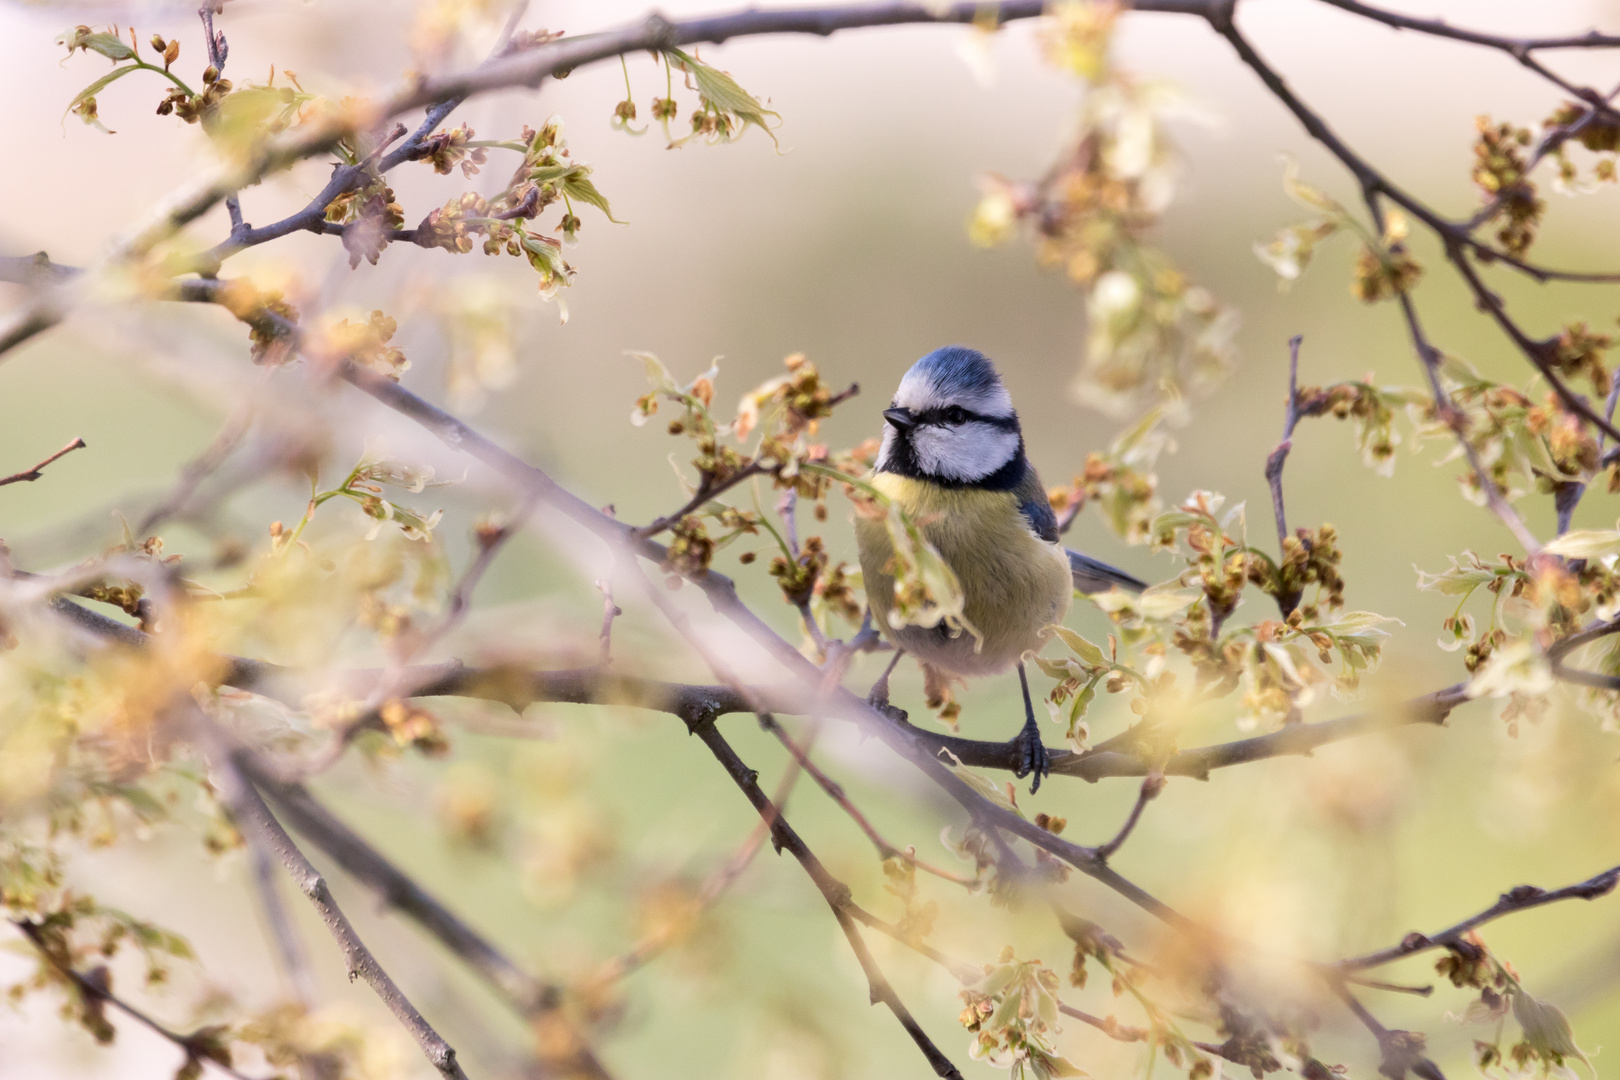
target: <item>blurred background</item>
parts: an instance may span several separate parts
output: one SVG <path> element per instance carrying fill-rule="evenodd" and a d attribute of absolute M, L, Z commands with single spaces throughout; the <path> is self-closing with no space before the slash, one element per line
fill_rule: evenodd
<path fill-rule="evenodd" d="M 966 28 L 903 27 L 813 39 L 761 38 L 700 50 L 783 116 L 776 136 L 668 150 L 657 128 L 638 139 L 609 126 L 627 73 L 604 63 L 542 88 L 472 101 L 455 114 L 482 138 L 510 138 L 556 114 L 623 227 L 585 210 L 565 326 L 520 261 L 398 246 L 352 272 L 337 238 L 298 234 L 236 257 L 227 270 L 283 284 L 304 310 L 388 311 L 412 366 L 404 381 L 627 521 L 649 520 L 683 501 L 668 462 L 687 445 L 626 418 L 646 381 L 626 350 L 653 351 L 684 381 L 721 357 L 718 402 L 726 405 L 803 351 L 833 385 L 863 388 L 822 430 L 836 449 L 879 433 L 879 412 L 906 366 L 939 344 L 969 343 L 997 359 L 1019 408 L 1032 457 L 1049 484 L 1063 483 L 1122 427 L 1069 397 L 1086 333 L 1079 295 L 1061 274 L 1042 272 L 1024 242 L 982 251 L 965 236 L 982 174 L 1037 177 L 1063 146 L 1083 91 L 1041 59 L 1033 26 L 1015 25 L 994 37 L 988 82 L 963 58 Z M 1451 924 L 1521 881 L 1560 886 L 1620 861 L 1620 747 L 1594 716 L 1562 706 L 1514 738 L 1486 702 L 1461 708 L 1445 728 L 1405 730 L 1169 785 L 1115 865 L 1168 903 L 1273 945 L 1329 960 Z M 449 760 L 347 761 L 313 785 L 342 815 L 536 972 L 569 977 L 626 947 L 668 883 L 695 883 L 736 849 L 754 823 L 750 808 L 673 718 L 624 710 L 531 706 L 523 741 L 478 732 L 500 709 L 453 701 Z M 222 313 L 108 303 L 83 311 L 0 366 L 0 473 L 25 467 L 77 435 L 89 444 L 33 483 L 0 490 L 0 531 L 20 567 L 43 571 L 104 551 L 168 486 L 248 400 L 272 403 L 220 483 L 231 489 L 213 528 L 166 527 L 165 551 L 206 563 L 227 540 L 262 549 L 269 521 L 298 519 L 308 494 L 303 480 L 252 466 L 310 410 L 329 430 L 323 477 L 335 484 L 370 440 L 467 482 L 414 497 L 447 513 L 439 533 L 457 570 L 476 516 L 511 505 L 486 476 L 349 391 L 326 391 L 249 365 L 244 331 Z M 1174 80 L 1213 120 L 1177 127 L 1184 167 L 1177 199 L 1150 240 L 1243 316 L 1235 375 L 1193 409 L 1158 471 L 1167 505 L 1203 488 L 1249 504 L 1257 537 L 1271 532 L 1262 466 L 1281 429 L 1288 337 L 1304 334 L 1300 381 L 1420 381 L 1396 308 L 1350 298 L 1350 243 L 1338 240 L 1287 293 L 1250 248 L 1308 214 L 1283 195 L 1281 153 L 1297 156 L 1305 178 L 1355 205 L 1344 176 L 1205 24 L 1187 17 L 1135 13 L 1123 19 L 1115 56 L 1125 70 Z M 916 1049 L 866 994 L 858 968 L 803 872 L 766 850 L 711 912 L 704 932 L 630 980 L 600 1050 L 620 1076 L 918 1076 Z M 187 4 L 8 4 L 0 8 L 0 71 L 13 164 L 0 175 L 0 251 L 83 265 L 130 222 L 209 162 L 197 130 L 153 113 L 156 80 L 127 79 L 99 95 L 107 136 L 60 112 L 107 64 L 51 43 L 75 23 L 119 22 L 182 41 L 182 68 L 201 68 L 202 36 Z M 1505 55 L 1378 28 L 1314 2 L 1244 0 L 1239 19 L 1260 50 L 1343 137 L 1407 188 L 1459 218 L 1478 205 L 1468 172 L 1477 113 L 1534 127 L 1561 98 Z M 1314 420 L 1298 430 L 1286 477 L 1291 522 L 1339 527 L 1349 606 L 1399 617 L 1370 705 L 1456 682 L 1461 660 L 1434 645 L 1451 599 L 1415 590 L 1416 569 L 1441 570 L 1449 554 L 1516 550 L 1506 530 L 1457 495 L 1457 466 L 1402 452 L 1392 480 L 1363 468 L 1346 425 Z M 105 901 L 188 934 L 203 970 L 151 1006 L 176 1019 L 214 983 L 261 1007 L 282 994 L 240 853 L 214 858 L 187 832 L 157 829 L 149 838 L 76 859 L 71 876 Z M 220 19 L 238 82 L 292 69 L 305 88 L 335 98 L 388 86 L 412 64 L 418 13 L 402 3 L 234 0 Z M 479 610 L 447 652 L 593 647 L 600 608 L 597 556 L 579 536 L 540 527 L 508 548 L 478 591 Z M 1492 925 L 1485 938 L 1534 992 L 1565 1008 L 1588 1052 L 1620 1040 L 1620 905 L 1562 904 Z M 408 927 L 337 876 L 336 889 L 379 956 L 479 1076 L 514 1075 L 526 1037 L 519 1022 Z M 0 1015 L 0 1076 L 161 1076 L 179 1054 L 135 1027 L 102 1050 L 39 997 Z M 891 839 L 941 863 L 950 809 L 883 750 L 832 727 L 821 757 Z M 1070 954 L 1045 919 L 1010 915 L 927 882 L 942 906 L 940 945 L 977 964 L 1007 944 L 1065 971 Z M 1437 345 L 1522 385 L 1525 369 L 1420 238 L 1428 274 L 1416 298 Z M 1543 35 L 1620 28 L 1614 3 L 1429 0 L 1403 9 L 1505 33 Z M 801 783 L 791 820 L 864 904 L 886 911 L 879 860 L 839 811 Z M 1612 268 L 1620 202 L 1610 191 L 1575 201 L 1556 195 L 1538 254 L 1550 266 Z M 967 1058 L 954 981 L 875 937 L 873 948 L 928 1031 L 971 1077 L 995 1072 Z M 469 399 L 449 386 L 454 323 L 470 311 L 511 327 L 512 381 Z M 1135 782 L 1051 782 L 1025 806 L 1065 816 L 1077 842 L 1111 837 L 1135 796 Z M 314 912 L 294 906 L 326 1000 L 376 1023 L 407 1076 L 427 1068 L 362 986 L 351 986 Z M 1386 1025 L 1424 1030 L 1448 1075 L 1465 1068 L 1475 1028 L 1444 1018 L 1468 1000 L 1445 986 L 1428 1000 L 1386 994 L 1371 1002 Z M 1495 282 L 1534 332 L 1577 318 L 1612 328 L 1615 286 L 1540 287 L 1497 273 Z M 510 168 L 498 155 L 476 179 L 405 165 L 390 176 L 409 225 L 461 190 L 500 191 Z M 631 609 L 618 629 L 616 660 L 630 669 L 707 679 L 643 611 Z M 325 165 L 309 164 L 243 193 L 246 219 L 262 225 L 302 206 L 326 179 Z M 642 14 L 639 3 L 535 1 L 522 25 L 585 32 Z M 964 734 L 999 739 L 1016 730 L 1016 681 L 975 684 L 964 697 Z M 1180 568 L 1169 556 L 1125 547 L 1087 510 L 1070 543 L 1155 581 Z M 1073 1023 L 1059 1045 L 1094 1076 L 1130 1075 L 1142 1054 Z M 1139 913 L 1080 879 L 1072 904 L 1128 941 L 1149 930 Z M 737 547 L 718 562 L 786 633 L 798 633 L 761 563 L 739 569 Z M 1372 1041 L 1329 1010 L 1317 1054 L 1372 1071 Z M 772 786 L 784 756 L 742 716 L 724 727 Z M 1569 79 L 1606 88 L 1620 79 L 1613 53 L 1552 57 Z M 663 71 L 640 55 L 626 68 L 644 123 Z M 1097 981 L 1065 997 L 1089 1011 L 1137 1019 Z M 836 499 L 824 533 L 835 558 L 854 559 L 845 506 Z M 1610 528 L 1615 499 L 1594 490 L 1577 523 Z M 352 507 L 332 507 L 310 535 L 364 529 Z M 1130 721 L 1120 701 L 1095 709 L 1091 731 L 1107 737 Z M 1100 612 L 1078 603 L 1069 623 L 1096 639 L 1108 631 Z M 895 701 L 921 711 L 919 679 L 903 667 Z M 1550 499 L 1520 504 L 1537 533 L 1551 533 Z M 229 231 L 219 212 L 190 230 L 202 245 Z M 467 799 L 490 823 L 481 843 L 466 839 Z M 497 29 L 491 23 L 450 60 L 474 61 Z M 1390 977 L 1430 982 L 1430 961 L 1413 960 Z M 1192 743 L 1236 737 L 1228 723 L 1194 734 Z M 866 658 L 849 681 L 865 687 L 879 660 Z M 0 957 L 0 977 L 27 971 L 24 958 Z M 717 6 L 669 0 L 670 17 Z M 1357 708 L 1325 700 L 1311 720 Z"/>

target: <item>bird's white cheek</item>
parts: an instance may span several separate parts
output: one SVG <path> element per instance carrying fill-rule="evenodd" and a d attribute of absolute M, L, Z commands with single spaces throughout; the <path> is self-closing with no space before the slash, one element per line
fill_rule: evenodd
<path fill-rule="evenodd" d="M 990 475 L 1011 461 L 1017 452 L 1018 435 L 986 424 L 972 423 L 956 427 L 924 426 L 912 434 L 912 445 L 922 472 L 950 479 L 970 482 Z"/>

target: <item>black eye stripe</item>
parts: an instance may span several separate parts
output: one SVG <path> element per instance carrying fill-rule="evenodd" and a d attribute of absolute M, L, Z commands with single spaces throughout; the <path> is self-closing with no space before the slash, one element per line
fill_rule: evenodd
<path fill-rule="evenodd" d="M 989 416 L 958 407 L 940 407 L 916 412 L 914 416 L 917 424 L 929 424 L 941 426 L 952 426 L 953 422 L 948 415 L 954 408 L 961 409 L 962 419 L 953 423 L 964 423 L 975 421 L 1007 431 L 1018 431 L 1019 427 L 1016 417 L 995 417 Z"/>

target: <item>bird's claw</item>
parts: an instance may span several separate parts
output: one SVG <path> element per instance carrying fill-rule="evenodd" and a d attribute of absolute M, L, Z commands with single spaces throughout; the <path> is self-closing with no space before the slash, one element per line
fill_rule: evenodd
<path fill-rule="evenodd" d="M 886 694 L 880 696 L 874 687 L 874 692 L 868 697 L 867 702 L 870 707 L 892 720 L 902 724 L 908 722 L 908 713 L 904 710 L 892 705 L 889 701 Z"/>
<path fill-rule="evenodd" d="M 1028 725 L 1009 743 L 1018 754 L 1013 775 L 1018 778 L 1034 774 L 1029 794 L 1035 794 L 1051 768 L 1049 756 L 1037 728 Z"/>

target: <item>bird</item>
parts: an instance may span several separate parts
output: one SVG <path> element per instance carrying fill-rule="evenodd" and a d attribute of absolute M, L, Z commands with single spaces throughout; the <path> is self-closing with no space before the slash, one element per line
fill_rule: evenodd
<path fill-rule="evenodd" d="M 1042 646 L 1044 628 L 1064 619 L 1075 591 L 1100 592 L 1116 587 L 1140 593 L 1147 585 L 1132 575 L 1062 546 L 1056 516 L 1036 471 L 1026 456 L 1022 430 L 1010 396 L 991 360 L 973 348 L 951 345 L 925 354 L 904 375 L 884 416 L 882 441 L 868 482 L 913 521 L 960 582 L 967 628 L 943 620 L 931 627 L 891 621 L 894 604 L 894 547 L 888 527 L 880 517 L 856 515 L 857 547 L 871 619 L 897 651 L 869 698 L 873 705 L 896 714 L 888 702 L 888 678 L 901 656 L 912 654 L 937 686 L 949 678 L 986 677 L 1017 667 L 1025 711 L 1025 725 L 1011 741 L 1019 779 L 1033 772 L 1032 795 L 1051 766 L 1036 721 L 1023 655 Z"/>

